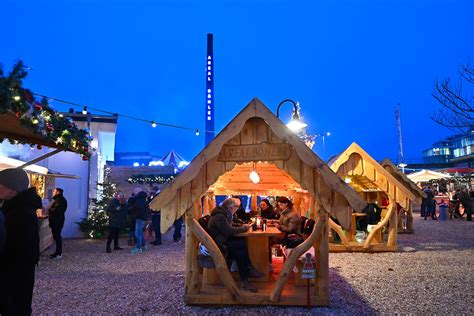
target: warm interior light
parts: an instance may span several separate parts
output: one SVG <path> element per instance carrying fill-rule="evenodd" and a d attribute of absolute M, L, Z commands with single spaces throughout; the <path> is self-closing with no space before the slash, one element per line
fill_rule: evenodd
<path fill-rule="evenodd" d="M 249 175 L 250 180 L 255 184 L 259 183 L 260 181 L 260 177 L 257 171 L 256 170 L 252 170 Z"/>
<path fill-rule="evenodd" d="M 350 177 L 346 177 L 344 181 L 346 182 L 344 183 L 348 183 L 347 184 L 352 182 L 352 179 Z"/>
<path fill-rule="evenodd" d="M 256 164 L 254 161 L 252 170 L 249 175 L 250 180 L 255 184 L 259 183 L 260 181 L 260 177 L 257 171 Z"/>

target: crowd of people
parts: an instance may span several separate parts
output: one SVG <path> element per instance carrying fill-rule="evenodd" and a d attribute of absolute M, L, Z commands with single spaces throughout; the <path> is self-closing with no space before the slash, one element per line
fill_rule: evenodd
<path fill-rule="evenodd" d="M 145 232 L 153 232 L 154 240 L 150 242 L 151 245 L 157 246 L 162 244 L 161 227 L 161 210 L 153 210 L 149 208 L 149 202 L 161 192 L 155 186 L 149 194 L 142 188 L 139 187 L 134 189 L 133 193 L 127 200 L 123 192 L 118 191 L 106 209 L 109 216 L 109 232 L 106 247 L 106 252 L 111 254 L 112 250 L 111 245 L 113 240 L 114 244 L 113 250 L 122 250 L 119 244 L 119 239 L 120 231 L 125 227 L 128 219 L 129 226 L 128 245 L 134 247 L 130 250 L 132 254 L 140 253 L 148 250 L 145 237 Z M 182 237 L 181 233 L 183 221 L 182 216 L 174 222 L 174 231 L 173 238 L 174 242 L 179 242 Z"/>
<path fill-rule="evenodd" d="M 438 218 L 443 221 L 449 218 L 451 219 L 457 214 L 461 214 L 460 209 L 464 209 L 462 215 L 466 214 L 467 221 L 472 221 L 472 209 L 473 207 L 472 196 L 474 192 L 470 192 L 467 188 L 458 189 L 453 193 L 445 193 L 437 202 L 435 198 L 439 193 L 430 186 L 425 186 L 422 191 L 426 194 L 426 197 L 422 199 L 421 210 L 421 215 L 426 221 L 428 217 L 436 221 Z M 438 215 L 437 217 L 436 210 L 438 206 Z"/>

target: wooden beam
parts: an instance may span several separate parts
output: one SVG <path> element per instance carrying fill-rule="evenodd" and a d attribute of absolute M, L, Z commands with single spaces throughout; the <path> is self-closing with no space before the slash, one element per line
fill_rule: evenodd
<path fill-rule="evenodd" d="M 195 236 L 192 232 L 188 224 L 192 219 L 199 216 L 200 206 L 200 200 L 199 202 L 194 203 L 192 207 L 185 212 L 186 233 L 185 246 L 185 294 L 197 294 L 200 292 L 201 284 L 199 280 L 199 276 L 200 268 L 197 261 L 198 251 L 198 244 L 199 242 Z"/>
<path fill-rule="evenodd" d="M 284 264 L 282 271 L 281 271 L 278 279 L 275 284 L 270 297 L 270 301 L 275 302 L 279 301 L 282 292 L 287 282 L 292 269 L 301 255 L 307 251 L 312 247 L 321 236 L 323 229 L 326 225 L 326 217 L 320 217 L 311 234 L 306 240 L 291 251 L 290 254 Z"/>
<path fill-rule="evenodd" d="M 223 284 L 227 289 L 235 301 L 240 302 L 244 301 L 245 299 L 236 283 L 233 278 L 228 268 L 224 257 L 214 241 L 199 224 L 196 219 L 190 218 L 187 223 L 187 225 L 200 242 L 204 244 L 210 253 L 215 266 L 216 271 L 218 274 Z"/>

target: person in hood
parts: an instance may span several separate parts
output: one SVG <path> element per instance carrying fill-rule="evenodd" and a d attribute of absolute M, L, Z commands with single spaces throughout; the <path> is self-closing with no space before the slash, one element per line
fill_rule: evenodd
<path fill-rule="evenodd" d="M 54 253 L 49 257 L 52 259 L 62 259 L 62 239 L 61 235 L 62 229 L 64 225 L 65 219 L 65 214 L 67 207 L 67 201 L 63 194 L 63 189 L 57 187 L 53 192 L 53 202 L 52 202 L 48 212 L 49 220 L 49 225 L 51 229 L 53 238 L 56 244 L 56 249 Z"/>
<path fill-rule="evenodd" d="M 144 226 L 145 222 L 148 218 L 150 211 L 147 200 L 147 193 L 140 188 L 136 188 L 134 191 L 134 196 L 129 199 L 129 206 L 131 219 L 135 221 L 135 235 L 137 242 L 136 247 L 132 248 L 131 253 L 134 254 L 138 252 L 144 252 L 147 248 L 145 243 L 144 232 Z"/>
<path fill-rule="evenodd" d="M 6 169 L 0 172 L 0 203 L 4 218 L 4 223 L 6 231 L 6 239 L 4 252 L 0 254 L 0 315 L 31 315 L 32 311 L 31 307 L 35 276 L 35 267 L 39 260 L 39 226 L 36 211 L 42 207 L 42 202 L 34 187 L 29 188 L 29 180 L 25 170 L 14 168 L 16 169 Z"/>
<path fill-rule="evenodd" d="M 261 278 L 264 274 L 256 270 L 253 266 L 250 259 L 246 242 L 244 238 L 233 237 L 233 236 L 247 231 L 250 226 L 237 226 L 233 222 L 233 217 L 240 205 L 239 200 L 234 198 L 229 198 L 223 201 L 222 205 L 217 207 L 212 210 L 208 225 L 208 231 L 210 235 L 214 240 L 229 264 L 234 260 L 237 262 L 241 282 L 240 287 L 244 290 L 253 292 L 257 292 L 257 288 L 248 281 L 248 277 Z"/>

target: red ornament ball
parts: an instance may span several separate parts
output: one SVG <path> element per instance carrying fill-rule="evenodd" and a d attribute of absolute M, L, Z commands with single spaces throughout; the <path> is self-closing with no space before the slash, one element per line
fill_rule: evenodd
<path fill-rule="evenodd" d="M 37 102 L 35 104 L 35 108 L 37 111 L 41 111 L 43 108 L 41 104 Z"/>

